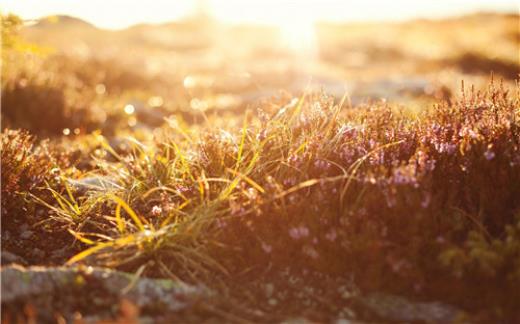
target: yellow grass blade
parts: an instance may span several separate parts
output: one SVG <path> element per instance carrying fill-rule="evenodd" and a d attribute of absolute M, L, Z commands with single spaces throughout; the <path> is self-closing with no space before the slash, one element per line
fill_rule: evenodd
<path fill-rule="evenodd" d="M 124 233 L 125 229 L 125 224 L 121 216 L 121 204 L 117 204 L 115 214 L 116 221 L 119 233 Z"/>
<path fill-rule="evenodd" d="M 307 93 L 305 91 L 302 96 L 300 98 L 297 105 L 296 106 L 294 111 L 289 120 L 291 122 L 298 116 L 302 108 L 306 98 Z"/>
<path fill-rule="evenodd" d="M 249 112 L 247 109 L 244 118 L 244 122 L 242 130 L 242 135 L 241 140 L 238 151 L 237 156 L 235 167 L 235 170 L 238 170 L 239 167 L 241 162 L 244 147 L 245 141 L 247 134 L 247 124 Z"/>
<path fill-rule="evenodd" d="M 225 170 L 240 178 L 245 181 L 257 190 L 262 193 L 265 193 L 265 190 L 258 184 L 253 180 L 247 176 L 237 171 L 228 168 Z"/>
<path fill-rule="evenodd" d="M 107 242 L 105 243 L 100 243 L 94 246 L 75 255 L 65 263 L 68 265 L 70 265 L 78 262 L 95 253 L 102 249 L 113 245 L 113 242 Z"/>
<path fill-rule="evenodd" d="M 190 168 L 188 163 L 181 151 L 175 142 L 171 141 L 173 142 L 171 142 L 173 146 L 177 156 L 180 158 L 182 165 L 184 169 L 188 174 L 188 175 L 192 181 L 196 181 L 195 180 L 190 171 Z"/>
<path fill-rule="evenodd" d="M 109 144 L 103 136 L 99 135 L 100 141 L 101 146 L 115 157 L 120 161 L 122 160 L 122 158 Z"/>
<path fill-rule="evenodd" d="M 110 195 L 110 198 L 116 202 L 118 204 L 127 212 L 134 222 L 138 228 L 139 230 L 143 231 L 145 230 L 144 226 L 142 222 L 138 216 L 126 202 L 120 198 L 114 195 Z"/>
<path fill-rule="evenodd" d="M 83 236 L 83 235 L 70 229 L 68 229 L 68 232 L 72 234 L 76 239 L 86 244 L 91 245 L 95 244 L 95 242 L 91 240 L 84 237 Z"/>

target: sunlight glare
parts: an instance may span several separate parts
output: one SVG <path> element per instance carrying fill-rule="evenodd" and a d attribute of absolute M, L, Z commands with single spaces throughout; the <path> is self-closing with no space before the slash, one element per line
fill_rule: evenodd
<path fill-rule="evenodd" d="M 312 56 L 315 50 L 316 46 L 315 24 L 313 20 L 301 18 L 302 17 L 294 17 L 291 19 L 287 19 L 278 23 L 280 30 L 282 44 L 292 51 L 304 56 Z"/>

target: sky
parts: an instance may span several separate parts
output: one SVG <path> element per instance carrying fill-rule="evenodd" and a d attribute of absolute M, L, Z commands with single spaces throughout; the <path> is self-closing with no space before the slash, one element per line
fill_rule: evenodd
<path fill-rule="evenodd" d="M 56 14 L 65 14 L 83 19 L 99 27 L 111 29 L 120 29 L 139 23 L 160 23 L 176 20 L 197 11 L 197 8 L 203 7 L 219 20 L 231 23 L 248 23 L 281 24 L 293 21 L 349 21 L 402 20 L 414 18 L 437 18 L 481 11 L 519 12 L 520 6 L 518 0 L 439 0 L 433 1 L 417 0 L 295 0 L 133 0 L 3 0 L 0 8 L 1 12 L 11 12 L 19 15 L 25 19 L 33 19 Z"/>

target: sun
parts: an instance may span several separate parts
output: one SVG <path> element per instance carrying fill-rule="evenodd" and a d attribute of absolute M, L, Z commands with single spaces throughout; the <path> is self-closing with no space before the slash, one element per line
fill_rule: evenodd
<path fill-rule="evenodd" d="M 292 51 L 304 56 L 310 56 L 314 55 L 316 48 L 316 36 L 315 21 L 311 19 L 306 19 L 302 17 L 293 17 L 293 18 L 284 20 L 277 23 L 280 30 L 281 40 L 283 46 Z"/>

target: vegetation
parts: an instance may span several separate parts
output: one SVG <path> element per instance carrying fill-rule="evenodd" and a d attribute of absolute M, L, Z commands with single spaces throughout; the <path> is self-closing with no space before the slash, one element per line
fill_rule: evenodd
<path fill-rule="evenodd" d="M 344 305 L 354 304 L 349 298 L 339 301 L 329 288 L 339 282 L 354 282 L 361 292 L 390 292 L 421 300 L 440 300 L 463 309 L 460 320 L 513 322 L 520 320 L 520 159 L 520 88 L 493 81 L 483 90 L 463 86 L 458 98 L 416 108 L 378 101 L 353 106 L 347 96 L 339 100 L 323 92 L 305 92 L 299 95 L 280 94 L 222 124 L 222 115 L 206 116 L 200 124 L 189 124 L 177 113 L 153 130 L 129 129 L 125 122 L 128 114 L 117 110 L 100 122 L 94 107 L 99 102 L 94 89 L 98 83 L 113 89 L 107 78 L 79 74 L 74 64 L 69 73 L 42 75 L 12 74 L 2 85 L 2 118 L 5 124 L 30 130 L 5 130 L 2 134 L 2 249 L 15 252 L 35 264 L 97 265 L 136 273 L 140 276 L 167 278 L 209 286 L 224 297 L 210 313 L 224 320 L 282 320 L 303 314 L 311 320 L 332 321 Z M 24 223 L 38 233 L 29 245 L 14 244 Z M 30 134 L 58 136 L 65 129 L 82 129 L 77 134 L 38 141 Z M 265 286 L 273 283 L 286 299 L 265 298 Z M 309 304 L 294 297 L 303 290 L 302 285 L 316 290 Z M 32 253 L 35 246 L 48 251 L 63 251 L 57 256 L 36 258 Z M 122 96 L 133 88 L 115 80 Z M 109 96 L 100 102 L 120 105 Z M 105 122 L 111 131 L 95 131 Z M 38 112 L 45 108 L 45 124 Z M 139 79 L 134 88 L 140 88 L 145 79 Z"/>

